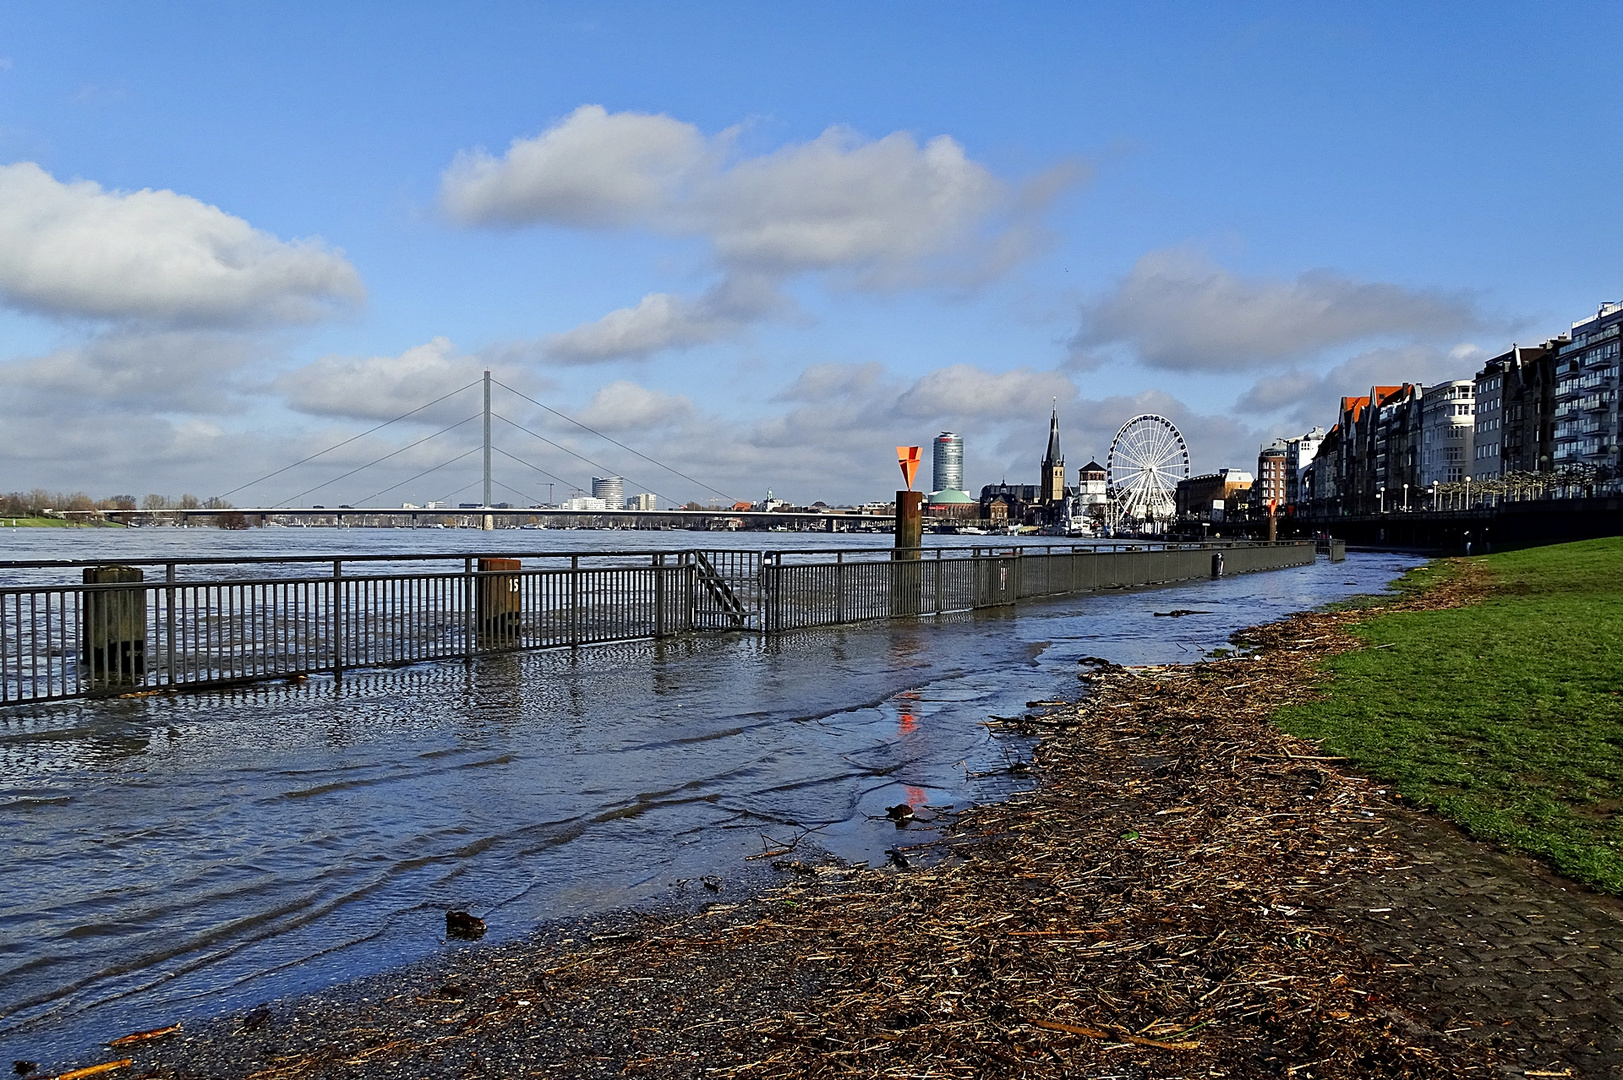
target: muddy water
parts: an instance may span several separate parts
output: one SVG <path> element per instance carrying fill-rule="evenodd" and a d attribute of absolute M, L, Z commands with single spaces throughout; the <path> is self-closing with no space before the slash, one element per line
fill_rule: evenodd
<path fill-rule="evenodd" d="M 748 856 L 798 836 L 848 860 L 876 860 L 909 836 L 881 817 L 887 804 L 961 805 L 1002 796 L 1024 781 L 1008 768 L 1030 745 L 988 734 L 983 719 L 1019 712 L 1027 700 L 1075 694 L 1077 657 L 1093 654 L 1128 663 L 1188 660 L 1225 643 L 1235 629 L 1382 585 L 1415 560 L 1357 554 L 1348 561 L 1171 588 L 1035 603 L 1010 613 L 799 634 L 768 642 L 742 635 L 504 657 L 191 697 L 85 704 L 0 713 L 0 1058 L 52 1059 L 109 1035 L 237 1008 L 407 962 L 443 949 L 444 909 L 466 908 L 488 919 L 495 939 L 523 935 L 549 919 L 691 897 L 713 899 L 743 889 Z M 1174 619 L 1153 615 L 1176 607 L 1207 613 Z"/>

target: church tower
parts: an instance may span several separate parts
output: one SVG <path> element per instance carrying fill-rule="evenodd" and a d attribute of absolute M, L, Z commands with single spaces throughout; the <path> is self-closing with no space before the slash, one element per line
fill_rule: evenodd
<path fill-rule="evenodd" d="M 1065 497 L 1065 463 L 1060 448 L 1056 403 L 1052 417 L 1047 451 L 1042 463 L 1041 477 L 1039 487 L 1039 502 L 1046 504 L 1062 502 Z"/>

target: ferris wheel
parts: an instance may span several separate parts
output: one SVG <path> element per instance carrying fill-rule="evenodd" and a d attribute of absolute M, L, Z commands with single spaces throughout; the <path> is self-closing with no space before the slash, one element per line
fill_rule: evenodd
<path fill-rule="evenodd" d="M 1174 516 L 1176 484 L 1189 476 L 1189 455 L 1182 435 L 1170 420 L 1156 414 L 1141 414 L 1130 419 L 1119 429 L 1112 443 L 1107 462 L 1107 484 L 1109 496 L 1117 521 L 1143 523 L 1169 520 Z"/>

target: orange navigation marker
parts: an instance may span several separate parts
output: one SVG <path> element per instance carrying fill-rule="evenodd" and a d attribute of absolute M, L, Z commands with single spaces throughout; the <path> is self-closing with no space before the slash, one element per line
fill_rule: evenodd
<path fill-rule="evenodd" d="M 898 462 L 907 485 L 907 490 L 911 492 L 921 461 L 921 447 L 916 446 L 908 447 L 897 446 L 896 449 Z"/>

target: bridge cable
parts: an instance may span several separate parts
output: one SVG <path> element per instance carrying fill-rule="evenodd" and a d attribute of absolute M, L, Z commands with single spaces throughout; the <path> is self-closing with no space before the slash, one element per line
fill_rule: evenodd
<path fill-rule="evenodd" d="M 579 485 L 562 477 L 551 473 L 518 456 L 511 453 L 493 444 L 492 449 L 506 457 L 527 467 L 570 489 L 578 491 L 582 490 Z"/>
<path fill-rule="evenodd" d="M 535 438 L 597 468 L 603 469 L 606 475 L 616 475 L 611 467 L 598 462 L 551 440 L 540 434 L 497 413 L 492 412 L 493 416 Z M 657 491 L 648 492 L 673 503 L 677 501 Z M 630 479 L 635 486 L 646 486 L 637 482 L 632 478 L 622 476 L 622 479 Z"/>
<path fill-rule="evenodd" d="M 525 508 L 534 508 L 541 505 L 538 497 L 510 486 L 492 477 L 493 484 L 503 488 L 524 499 L 529 501 L 531 506 Z"/>
<path fill-rule="evenodd" d="M 275 506 L 279 506 L 283 503 L 298 499 L 314 491 L 337 482 L 396 455 L 435 438 L 482 416 L 481 411 L 414 442 L 401 447 L 364 464 L 288 498 L 279 501 Z"/>
<path fill-rule="evenodd" d="M 717 495 L 730 502 L 737 502 L 733 497 L 693 477 L 642 453 L 583 423 L 493 378 L 494 383 L 554 415 L 617 446 L 638 457 L 668 471 Z"/>
<path fill-rule="evenodd" d="M 425 476 L 480 451 L 483 446 L 476 446 L 464 452 L 433 467 L 370 495 L 361 500 L 362 503 L 369 502 L 381 495 Z"/>
<path fill-rule="evenodd" d="M 411 416 L 479 384 L 480 380 L 476 380 L 419 407 L 352 437 L 259 478 L 234 488 L 215 497 L 220 499 L 255 485 L 357 440 L 401 420 Z"/>

